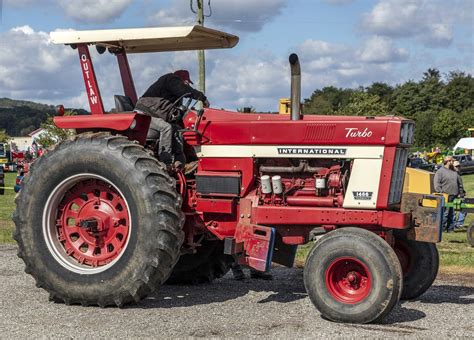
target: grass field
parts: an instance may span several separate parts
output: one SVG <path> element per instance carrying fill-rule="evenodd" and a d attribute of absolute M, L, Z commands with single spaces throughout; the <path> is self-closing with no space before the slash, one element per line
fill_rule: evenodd
<path fill-rule="evenodd" d="M 11 236 L 13 228 L 12 215 L 14 208 L 14 200 L 16 193 L 12 190 L 5 190 L 5 195 L 0 195 L 0 243 L 12 243 L 13 241 Z M 16 177 L 16 173 L 5 173 L 5 182 L 6 187 L 13 187 Z"/>
<path fill-rule="evenodd" d="M 441 260 L 441 272 L 450 273 L 474 274 L 474 248 L 467 243 L 466 231 L 458 231 L 454 233 L 443 234 L 443 241 L 437 245 L 440 252 Z M 15 193 L 11 190 L 7 190 L 4 196 L 0 195 L 0 243 L 13 243 L 11 235 L 13 228 L 13 224 L 11 217 L 14 207 L 14 201 Z M 463 177 L 466 192 L 468 197 L 474 197 L 474 175 L 467 175 Z M 307 254 L 310 249 L 311 244 L 299 247 L 297 255 L 296 265 L 303 266 Z M 14 184 L 16 174 L 12 173 L 6 173 L 6 186 L 11 188 Z M 466 226 L 473 220 L 474 214 L 470 214 L 466 220 Z"/>

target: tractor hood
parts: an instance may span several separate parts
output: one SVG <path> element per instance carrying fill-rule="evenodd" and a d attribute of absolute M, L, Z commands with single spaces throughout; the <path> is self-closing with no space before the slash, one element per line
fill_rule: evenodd
<path fill-rule="evenodd" d="M 238 43 L 239 39 L 237 36 L 216 30 L 196 25 L 194 26 L 142 28 L 99 30 L 75 31 L 59 31 L 50 33 L 51 39 L 53 43 L 58 44 L 75 45 L 80 44 L 93 44 L 102 47 L 114 49 L 115 48 L 123 49 L 128 53 L 137 53 L 212 49 L 232 48 Z"/>

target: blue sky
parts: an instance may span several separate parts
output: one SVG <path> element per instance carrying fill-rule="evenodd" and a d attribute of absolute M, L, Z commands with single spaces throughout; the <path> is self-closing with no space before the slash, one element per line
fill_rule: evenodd
<path fill-rule="evenodd" d="M 276 110 L 278 98 L 288 96 L 289 81 L 288 54 L 298 52 L 302 63 L 303 96 L 308 97 L 315 89 L 330 85 L 345 87 L 365 86 L 375 81 L 396 84 L 410 79 L 419 80 L 426 69 L 436 67 L 444 74 L 454 69 L 473 73 L 474 43 L 473 0 L 283 0 L 211 0 L 212 16 L 206 19 L 207 26 L 224 30 L 240 36 L 240 42 L 234 50 L 207 51 L 207 94 L 212 106 L 230 109 L 251 105 L 262 111 Z M 58 29 L 72 28 L 76 30 L 154 26 L 176 26 L 193 24 L 194 17 L 189 8 L 189 0 L 42 0 L 3 0 L 0 28 L 0 96 L 87 108 L 87 103 L 76 53 L 67 47 L 52 45 L 49 41 L 48 32 Z M 180 68 L 189 68 L 192 78 L 198 78 L 195 52 L 131 55 L 130 60 L 138 92 L 142 93 L 159 75 Z M 113 94 L 122 92 L 115 60 L 109 55 L 93 55 L 106 108 L 111 108 Z"/>

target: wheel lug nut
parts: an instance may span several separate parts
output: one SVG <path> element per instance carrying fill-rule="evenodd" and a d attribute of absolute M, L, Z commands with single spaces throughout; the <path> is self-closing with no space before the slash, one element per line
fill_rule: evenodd
<path fill-rule="evenodd" d="M 351 283 L 356 281 L 356 277 L 353 273 L 349 273 L 347 276 L 348 281 L 351 282 Z"/>

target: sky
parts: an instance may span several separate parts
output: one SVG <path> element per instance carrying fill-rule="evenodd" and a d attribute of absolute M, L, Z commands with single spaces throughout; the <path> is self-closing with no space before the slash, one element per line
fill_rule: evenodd
<path fill-rule="evenodd" d="M 288 56 L 293 52 L 299 54 L 302 70 L 302 96 L 307 99 L 314 90 L 327 86 L 352 87 L 367 86 L 374 82 L 384 82 L 394 85 L 410 80 L 419 80 L 428 68 L 438 68 L 444 76 L 450 71 L 474 72 L 474 0 L 211 0 L 205 0 L 205 25 L 240 36 L 239 44 L 232 49 L 206 51 L 206 94 L 212 106 L 232 110 L 246 106 L 253 106 L 259 111 L 277 111 L 279 98 L 289 97 L 290 79 Z M 48 34 L 52 31 L 67 29 L 81 30 L 167 26 L 185 26 L 195 24 L 195 15 L 191 12 L 189 0 L 0 0 L 1 7 L 0 30 L 0 97 L 35 101 L 50 104 L 89 109 L 77 53 L 66 45 L 53 45 Z M 195 51 L 183 52 L 153 53 L 129 55 L 129 59 L 139 97 L 160 75 L 179 69 L 187 69 L 197 84 L 197 56 Z M 105 109 L 113 108 L 113 95 L 123 92 L 116 59 L 108 53 L 100 55 L 91 50 Z"/>

